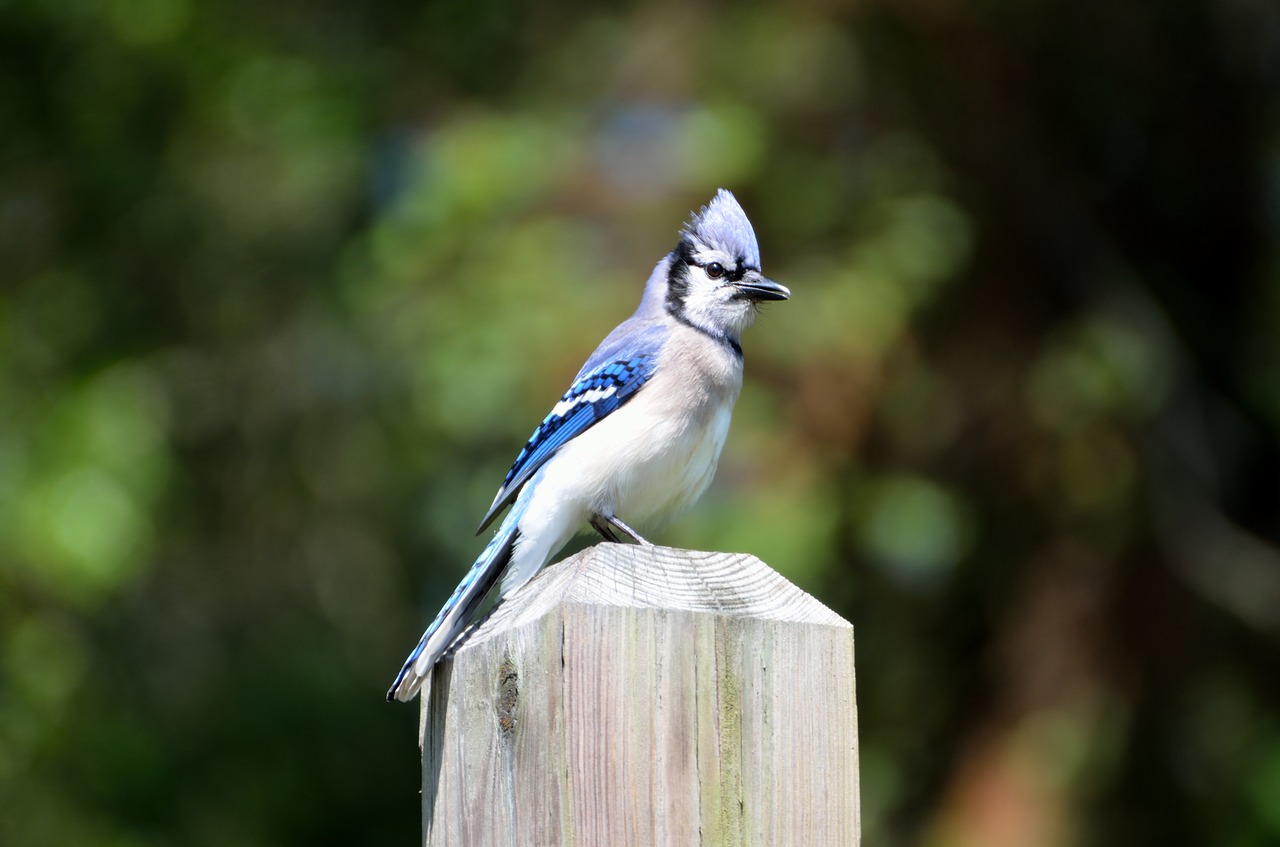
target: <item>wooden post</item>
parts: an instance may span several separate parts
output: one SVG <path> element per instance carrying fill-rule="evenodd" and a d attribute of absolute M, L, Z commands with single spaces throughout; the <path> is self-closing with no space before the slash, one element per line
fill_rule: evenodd
<path fill-rule="evenodd" d="M 438 665 L 423 700 L 423 810 L 425 844 L 532 847 L 547 845 L 857 845 L 860 833 L 853 629 L 846 622 L 752 556 L 602 543 L 545 570 L 467 635 L 453 656 Z"/>

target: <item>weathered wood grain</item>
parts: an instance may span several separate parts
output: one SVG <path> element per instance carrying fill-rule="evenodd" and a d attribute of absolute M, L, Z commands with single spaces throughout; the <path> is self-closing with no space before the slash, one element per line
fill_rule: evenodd
<path fill-rule="evenodd" d="M 452 656 L 438 665 L 422 703 L 424 842 L 429 845 L 807 845 L 856 845 L 860 834 L 853 627 L 754 557 L 602 543 L 549 568 L 471 631 Z"/>

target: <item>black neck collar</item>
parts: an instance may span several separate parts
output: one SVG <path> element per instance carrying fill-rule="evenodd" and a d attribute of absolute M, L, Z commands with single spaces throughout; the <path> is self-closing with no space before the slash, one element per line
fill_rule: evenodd
<path fill-rule="evenodd" d="M 740 361 L 743 357 L 743 352 L 740 342 L 723 332 L 714 330 L 694 322 L 685 315 L 682 309 L 674 308 L 668 303 L 667 311 L 670 316 L 679 323 L 696 331 L 705 336 L 730 348 Z"/>

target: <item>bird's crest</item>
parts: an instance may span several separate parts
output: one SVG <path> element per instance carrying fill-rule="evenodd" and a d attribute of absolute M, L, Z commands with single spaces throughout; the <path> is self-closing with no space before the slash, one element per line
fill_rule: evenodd
<path fill-rule="evenodd" d="M 754 231 L 744 211 L 730 191 L 720 189 L 709 204 L 693 215 L 682 231 L 683 235 L 693 241 L 696 247 L 722 250 L 739 259 L 748 267 L 760 268 L 759 249 Z"/>

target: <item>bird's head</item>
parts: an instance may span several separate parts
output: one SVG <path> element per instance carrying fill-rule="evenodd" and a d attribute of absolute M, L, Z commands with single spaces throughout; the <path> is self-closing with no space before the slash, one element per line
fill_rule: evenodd
<path fill-rule="evenodd" d="M 665 307 L 677 319 L 737 342 L 743 330 L 753 322 L 761 302 L 789 299 L 789 289 L 761 275 L 759 249 L 753 229 L 740 205 L 729 191 L 720 189 L 709 205 L 693 216 L 682 231 L 680 241 L 672 255 L 668 267 Z"/>

